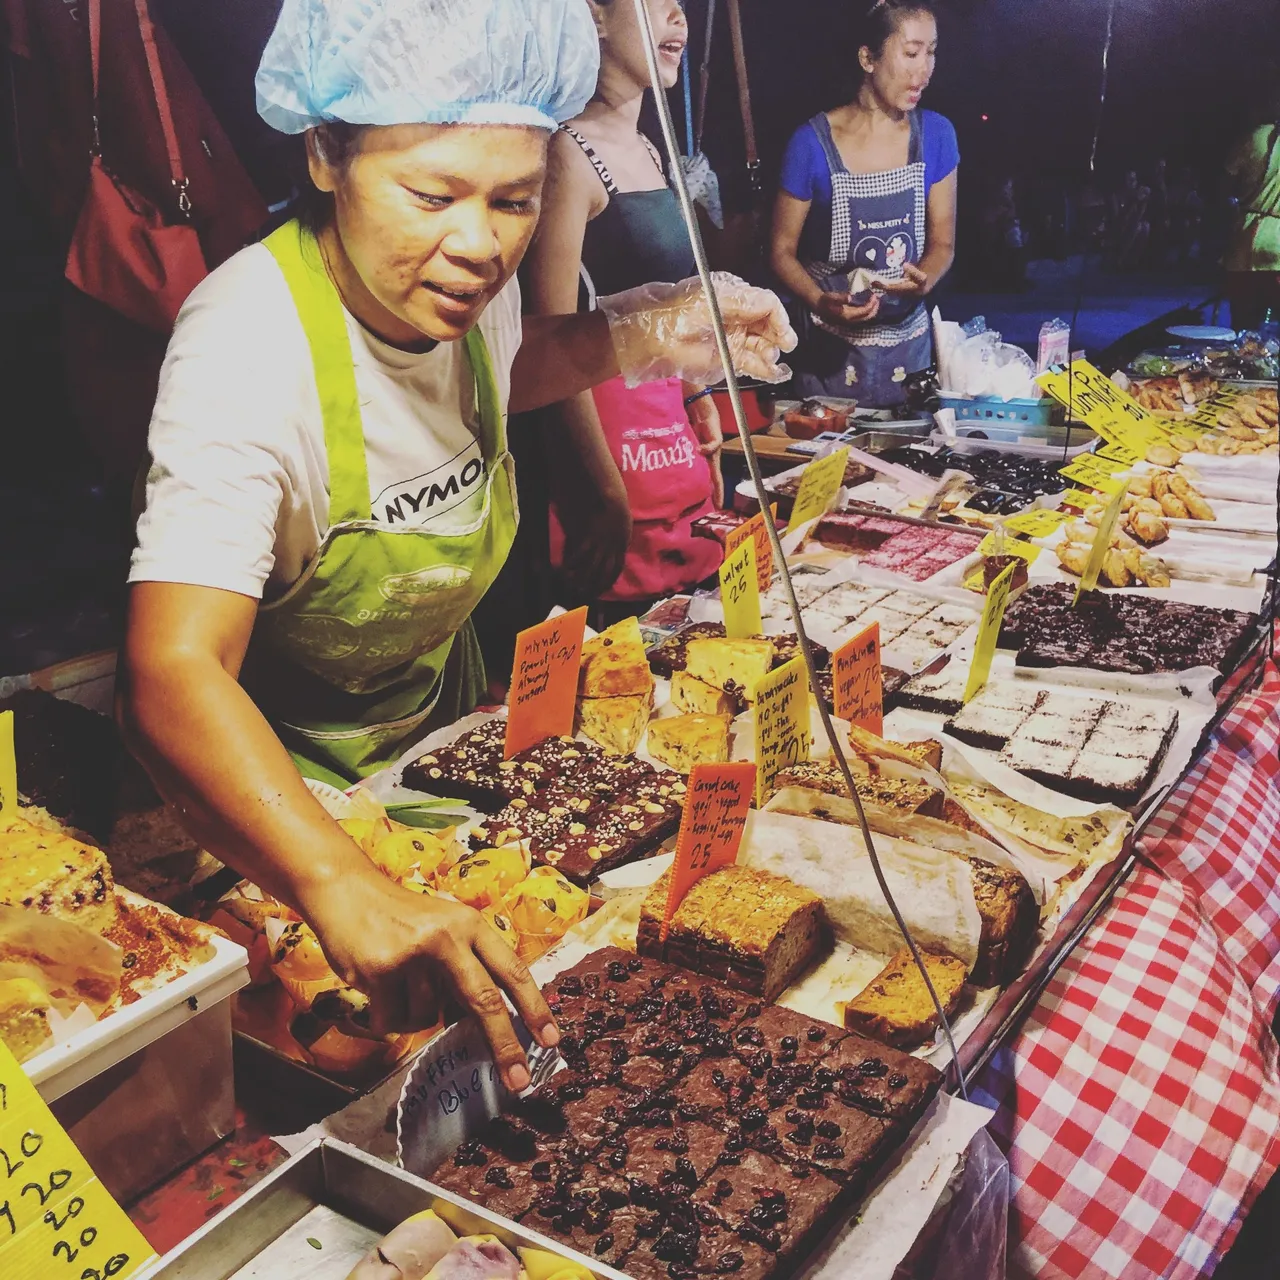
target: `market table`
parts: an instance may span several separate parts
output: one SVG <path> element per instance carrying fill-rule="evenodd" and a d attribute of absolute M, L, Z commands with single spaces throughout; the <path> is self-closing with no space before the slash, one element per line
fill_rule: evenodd
<path fill-rule="evenodd" d="M 1143 860 L 1048 987 L 1007 1049 L 997 1056 L 980 1081 L 978 1098 L 999 1108 L 993 1128 L 1012 1165 L 1009 1275 L 1074 1280 L 1159 1276 L 1190 1280 L 1222 1259 L 1257 1196 L 1280 1166 L 1280 1073 L 1270 1023 L 1280 982 L 1280 672 L 1268 665 L 1261 690 L 1243 697 L 1217 730 L 1203 759 L 1163 806 L 1143 840 Z M 133 1206 L 132 1216 L 160 1250 L 171 1248 L 286 1158 L 265 1139 L 260 1105 L 229 1141 Z"/>
<path fill-rule="evenodd" d="M 1262 690 L 1244 697 L 1215 733 L 1209 750 L 1162 808 L 1143 840 L 1144 860 L 1046 990 L 1010 1047 L 995 1060 L 981 1083 L 981 1098 L 999 1108 L 993 1128 L 1011 1160 L 1010 1274 L 1079 1280 L 1145 1276 L 1189 1279 L 1210 1271 L 1229 1249 L 1249 1208 L 1280 1165 L 1280 1076 L 1270 1023 L 1280 971 L 1280 672 L 1268 665 Z"/>

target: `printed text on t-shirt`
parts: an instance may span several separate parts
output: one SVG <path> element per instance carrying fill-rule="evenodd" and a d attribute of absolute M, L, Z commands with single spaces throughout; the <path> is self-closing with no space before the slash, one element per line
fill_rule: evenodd
<path fill-rule="evenodd" d="M 372 502 L 372 518 L 380 523 L 422 525 L 466 501 L 484 476 L 485 468 L 478 446 L 473 444 L 432 470 L 409 480 L 398 482 L 385 488 Z"/>

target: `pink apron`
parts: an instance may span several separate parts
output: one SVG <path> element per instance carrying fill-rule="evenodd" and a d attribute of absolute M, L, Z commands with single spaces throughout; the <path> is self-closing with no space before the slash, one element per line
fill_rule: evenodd
<path fill-rule="evenodd" d="M 691 534 L 691 521 L 714 510 L 709 469 L 683 405 L 683 384 L 676 378 L 628 390 L 621 377 L 594 388 L 595 404 L 613 457 L 623 475 L 633 518 L 633 531 L 622 573 L 602 598 L 612 600 L 650 600 L 691 587 L 717 570 L 723 554 L 717 543 Z M 551 559 L 558 567 L 563 561 L 564 534 L 553 506 L 550 519 Z"/>

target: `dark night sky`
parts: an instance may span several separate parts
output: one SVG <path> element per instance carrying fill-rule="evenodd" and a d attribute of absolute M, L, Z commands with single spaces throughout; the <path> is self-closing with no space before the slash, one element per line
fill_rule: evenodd
<path fill-rule="evenodd" d="M 957 127 L 968 173 L 980 181 L 1002 171 L 1021 177 L 1084 178 L 1097 111 L 1108 0 L 955 0 L 941 6 L 939 68 L 923 104 L 950 117 Z M 1107 178 L 1130 163 L 1145 169 L 1159 154 L 1215 174 L 1230 141 L 1280 86 L 1280 0 L 1118 0 L 1110 69 L 1109 99 L 1103 118 L 1098 170 Z M 841 68 L 853 65 L 852 41 L 838 29 L 851 10 L 845 0 L 741 0 L 755 111 L 766 168 L 775 163 L 790 131 L 810 115 L 847 97 L 835 84 Z M 719 0 L 708 150 L 722 175 L 734 172 L 743 155 L 723 3 Z M 700 62 L 703 0 L 688 0 L 695 37 L 690 49 Z"/>

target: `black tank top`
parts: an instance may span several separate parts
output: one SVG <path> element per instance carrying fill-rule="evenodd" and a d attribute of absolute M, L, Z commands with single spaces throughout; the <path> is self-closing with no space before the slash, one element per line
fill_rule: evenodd
<path fill-rule="evenodd" d="M 669 187 L 649 191 L 620 192 L 607 168 L 581 134 L 568 126 L 561 126 L 589 158 L 610 198 L 604 211 L 586 225 L 581 263 L 589 284 L 589 297 L 612 294 L 653 282 L 677 282 L 696 274 L 696 262 L 675 194 Z"/>

